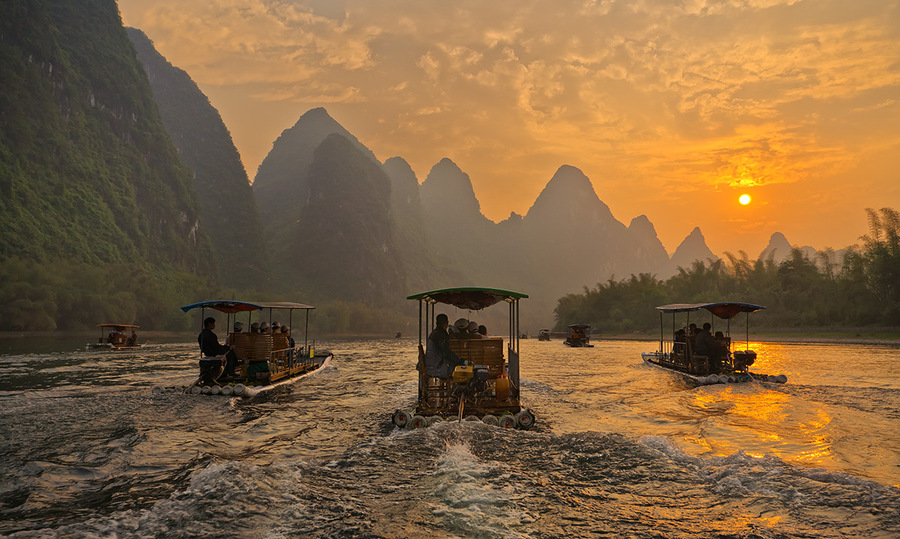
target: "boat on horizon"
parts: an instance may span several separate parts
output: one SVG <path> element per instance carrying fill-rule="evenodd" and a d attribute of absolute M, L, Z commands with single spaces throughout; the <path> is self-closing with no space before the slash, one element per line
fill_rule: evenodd
<path fill-rule="evenodd" d="M 643 361 L 649 365 L 661 368 L 677 374 L 699 385 L 760 381 L 784 383 L 788 380 L 784 374 L 772 375 L 750 372 L 749 368 L 756 361 L 757 353 L 749 348 L 749 314 L 766 308 L 755 304 L 736 302 L 719 302 L 715 303 L 671 304 L 655 307 L 660 313 L 660 338 L 658 351 L 641 353 Z M 697 341 L 699 333 L 691 332 L 690 314 L 702 310 L 709 311 L 711 333 L 705 355 L 698 351 L 703 345 Z M 731 337 L 731 320 L 741 313 L 747 313 L 745 346 L 743 350 L 735 349 Z M 665 338 L 663 314 L 672 314 L 672 335 L 670 339 Z M 681 313 L 686 313 L 685 325 L 676 330 L 676 316 Z M 716 318 L 726 321 L 726 331 L 716 331 L 714 324 Z"/>
<path fill-rule="evenodd" d="M 591 325 L 583 324 L 570 324 L 567 329 L 567 336 L 564 342 L 565 345 L 572 347 L 593 347 L 594 345 L 590 344 Z"/>
<path fill-rule="evenodd" d="M 201 309 L 201 325 L 206 317 L 206 308 L 226 314 L 226 328 L 230 329 L 225 340 L 234 354 L 235 371 L 233 376 L 221 375 L 211 384 L 202 384 L 202 376 L 185 388 L 153 388 L 154 393 L 178 390 L 193 394 L 251 397 L 286 384 L 291 384 L 320 372 L 329 365 L 334 356 L 330 351 L 316 350 L 315 344 L 308 341 L 309 313 L 315 306 L 289 302 L 248 302 L 229 300 L 215 300 L 199 302 L 181 307 L 184 312 Z M 287 332 L 253 332 L 253 314 L 259 312 L 258 325 L 271 327 L 276 324 L 275 313 L 285 311 L 288 317 Z M 302 310 L 306 315 L 302 342 L 296 342 L 293 337 L 293 314 L 294 310 Z M 233 331 L 239 313 L 246 313 L 246 326 L 251 331 Z M 225 366 L 227 353 L 214 357 Z"/>
<path fill-rule="evenodd" d="M 139 348 L 144 346 L 138 342 L 136 331 L 142 326 L 131 324 L 102 323 L 97 325 L 100 330 L 100 335 L 96 343 L 88 343 L 85 348 L 87 351 L 98 350 L 106 350 L 115 351 Z M 126 330 L 131 330 L 131 335 L 126 334 Z M 104 334 L 108 328 L 110 331 L 106 336 Z"/>
<path fill-rule="evenodd" d="M 478 421 L 505 428 L 531 429 L 535 422 L 535 415 L 521 403 L 519 370 L 520 354 L 519 300 L 529 297 L 525 294 L 499 289 L 473 287 L 457 287 L 419 293 L 406 297 L 419 302 L 418 357 L 418 397 L 414 411 L 398 410 L 392 414 L 392 423 L 399 428 L 422 428 L 441 420 Z M 473 333 L 468 336 L 459 333 L 448 335 L 450 351 L 464 363 L 447 372 L 446 378 L 428 375 L 426 364 L 426 344 L 431 328 L 435 328 L 437 304 L 450 305 L 460 310 L 477 311 L 505 302 L 509 308 L 508 342 L 501 337 L 486 336 Z"/>

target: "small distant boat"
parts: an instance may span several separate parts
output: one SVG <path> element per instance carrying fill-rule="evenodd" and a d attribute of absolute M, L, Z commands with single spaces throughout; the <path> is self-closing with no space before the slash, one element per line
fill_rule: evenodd
<path fill-rule="evenodd" d="M 717 303 L 672 304 L 655 307 L 660 313 L 660 334 L 659 349 L 655 352 L 642 353 L 642 358 L 645 363 L 668 370 L 700 385 L 749 382 L 754 380 L 781 383 L 785 383 L 788 378 L 784 375 L 770 375 L 750 372 L 749 367 L 754 363 L 757 356 L 756 352 L 749 349 L 749 314 L 766 307 L 748 303 L 721 302 Z M 706 310 L 714 316 L 727 321 L 726 332 L 716 331 L 714 336 L 710 336 L 705 354 L 698 353 L 697 335 L 690 334 L 690 313 L 702 310 Z M 734 350 L 730 332 L 730 321 L 741 312 L 747 313 L 747 326 L 746 345 L 744 350 Z M 665 339 L 663 325 L 663 313 L 672 314 L 672 339 Z M 686 313 L 687 317 L 684 328 L 676 329 L 675 316 L 680 313 Z M 710 320 L 715 321 L 711 315 Z"/>
<path fill-rule="evenodd" d="M 548 329 L 540 329 L 538 335 L 538 341 L 550 341 L 550 330 Z"/>
<path fill-rule="evenodd" d="M 478 421 L 505 428 L 531 429 L 535 422 L 534 414 L 522 405 L 520 398 L 519 355 L 520 350 L 519 301 L 529 296 L 521 293 L 489 288 L 462 287 L 430 291 L 412 295 L 406 299 L 419 301 L 418 384 L 418 401 L 414 411 L 396 410 L 392 416 L 392 423 L 399 428 L 421 428 L 440 420 Z M 426 342 L 436 316 L 435 308 L 438 303 L 450 305 L 462 310 L 477 311 L 503 302 L 509 306 L 509 322 L 508 343 L 501 337 L 449 337 L 450 350 L 466 363 L 457 367 L 445 378 L 430 376 L 426 371 Z"/>
<path fill-rule="evenodd" d="M 287 302 L 247 302 L 223 300 L 201 302 L 181 307 L 184 312 L 201 308 L 201 321 L 206 318 L 205 309 L 212 309 L 227 315 L 225 328 L 232 329 L 239 313 L 247 313 L 247 327 L 252 328 L 252 314 L 258 311 L 262 311 L 259 321 L 270 327 L 277 321 L 274 317 L 276 312 L 287 313 L 289 332 L 268 333 L 248 331 L 228 332 L 227 340 L 236 359 L 235 376 L 229 377 L 221 376 L 211 385 L 201 385 L 201 377 L 186 388 L 172 388 L 154 387 L 154 393 L 178 390 L 194 394 L 250 397 L 282 385 L 296 382 L 319 372 L 329 365 L 333 357 L 331 352 L 316 349 L 308 340 L 309 311 L 316 308 L 309 305 Z M 305 311 L 306 317 L 302 343 L 295 342 L 293 336 L 293 313 L 296 309 Z M 224 365 L 226 355 L 217 356 Z"/>
<path fill-rule="evenodd" d="M 129 324 L 120 324 L 105 323 L 96 325 L 100 330 L 100 335 L 96 343 L 88 343 L 85 350 L 108 350 L 115 351 L 129 349 L 140 348 L 144 345 L 137 343 L 137 337 L 136 330 L 142 326 Z M 131 334 L 126 333 L 131 329 Z"/>
<path fill-rule="evenodd" d="M 567 346 L 574 347 L 594 347 L 590 342 L 591 325 L 581 324 L 572 324 L 568 326 L 568 333 L 564 342 Z"/>

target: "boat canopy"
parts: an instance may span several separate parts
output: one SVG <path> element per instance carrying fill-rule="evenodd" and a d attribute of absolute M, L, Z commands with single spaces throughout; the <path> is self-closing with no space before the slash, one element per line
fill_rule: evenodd
<path fill-rule="evenodd" d="M 572 329 L 579 329 L 583 330 L 586 329 L 590 329 L 591 327 L 590 325 L 582 324 L 570 324 L 568 327 Z"/>
<path fill-rule="evenodd" d="M 224 313 L 233 314 L 233 313 L 250 311 L 262 309 L 261 305 L 231 300 L 210 300 L 187 305 L 180 308 L 185 312 L 198 308 L 211 308 Z"/>
<path fill-rule="evenodd" d="M 214 300 L 210 301 L 205 301 L 180 307 L 185 312 L 198 308 L 211 308 L 227 314 L 266 309 L 304 309 L 306 310 L 315 309 L 314 306 L 298 303 L 288 302 L 245 302 L 230 300 Z"/>
<path fill-rule="evenodd" d="M 126 324 L 102 323 L 104 324 L 97 324 L 96 328 L 97 327 L 102 328 L 138 328 L 142 327 L 138 325 Z"/>
<path fill-rule="evenodd" d="M 309 305 L 299 303 L 289 302 L 256 302 L 254 303 L 264 309 L 296 309 L 311 310 L 316 308 L 316 307 Z"/>
<path fill-rule="evenodd" d="M 766 309 L 766 307 L 754 304 L 734 302 L 720 302 L 716 303 L 675 304 L 670 304 L 656 307 L 656 310 L 667 313 L 674 313 L 696 311 L 704 308 L 721 319 L 730 319 L 742 312 L 754 312 L 759 310 Z"/>
<path fill-rule="evenodd" d="M 443 303 L 467 310 L 480 310 L 491 306 L 501 301 L 510 302 L 529 297 L 528 295 L 521 293 L 499 289 L 472 287 L 457 287 L 424 292 L 408 296 L 407 299 L 425 301 L 431 303 Z"/>

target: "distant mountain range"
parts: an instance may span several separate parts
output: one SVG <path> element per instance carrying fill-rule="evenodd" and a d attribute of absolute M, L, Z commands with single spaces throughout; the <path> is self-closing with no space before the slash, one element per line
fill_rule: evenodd
<path fill-rule="evenodd" d="M 616 219 L 581 170 L 561 165 L 524 216 L 514 213 L 498 224 L 484 217 L 469 176 L 448 158 L 436 163 L 421 181 L 401 156 L 383 161 L 321 108 L 310 109 L 278 137 L 250 183 L 222 118 L 187 74 L 164 59 L 140 30 L 123 28 L 113 1 L 49 1 L 3 6 L 0 38 L 2 107 L 0 111 L 0 192 L 0 255 L 38 261 L 65 258 L 114 264 L 141 262 L 202 275 L 238 291 L 311 302 L 334 301 L 359 302 L 377 308 L 407 306 L 403 297 L 427 289 L 470 284 L 519 290 L 531 295 L 524 324 L 549 326 L 557 298 L 606 281 L 648 272 L 663 280 L 697 260 L 717 259 L 696 227 L 669 257 L 648 217 L 636 215 L 627 226 Z M 760 256 L 778 261 L 791 254 L 788 240 L 777 232 Z M 84 16 L 98 23 L 92 33 L 84 33 Z"/>
<path fill-rule="evenodd" d="M 383 163 L 321 108 L 310 110 L 279 137 L 258 171 L 253 187 L 261 214 L 265 215 L 269 252 L 280 252 L 271 265 L 278 281 L 307 296 L 365 302 L 375 305 L 390 304 L 414 291 L 467 284 L 526 290 L 545 324 L 557 298 L 610 279 L 645 272 L 664 279 L 696 261 L 716 260 L 699 228 L 695 228 L 669 257 L 648 218 L 641 214 L 627 226 L 615 219 L 607 205 L 598 197 L 590 180 L 577 167 L 560 166 L 524 217 L 514 213 L 498 224 L 483 216 L 469 176 L 448 158 L 435 164 L 421 183 L 404 159 L 394 156 Z M 317 161 L 319 153 L 328 155 L 327 161 Z"/>

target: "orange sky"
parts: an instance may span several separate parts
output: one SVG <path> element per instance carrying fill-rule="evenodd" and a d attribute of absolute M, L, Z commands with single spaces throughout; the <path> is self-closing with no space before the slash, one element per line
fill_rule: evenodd
<path fill-rule="evenodd" d="M 578 166 L 591 180 L 597 193 L 621 222 L 646 213 L 670 254 L 694 226 L 700 226 L 713 252 L 744 250 L 755 259 L 775 231 L 783 232 L 792 244 L 842 248 L 868 231 L 864 208 L 900 207 L 900 0 L 554 0 L 441 1 L 407 0 L 208 0 L 118 0 L 124 23 L 142 29 L 167 59 L 190 74 L 224 118 L 251 178 L 276 137 L 308 109 L 322 106 L 382 160 L 399 155 L 409 162 L 421 181 L 440 158 L 449 157 L 469 175 L 486 216 L 498 222 L 514 211 L 523 215 L 560 165 Z M 743 192 L 754 199 L 747 207 L 737 203 Z"/>

